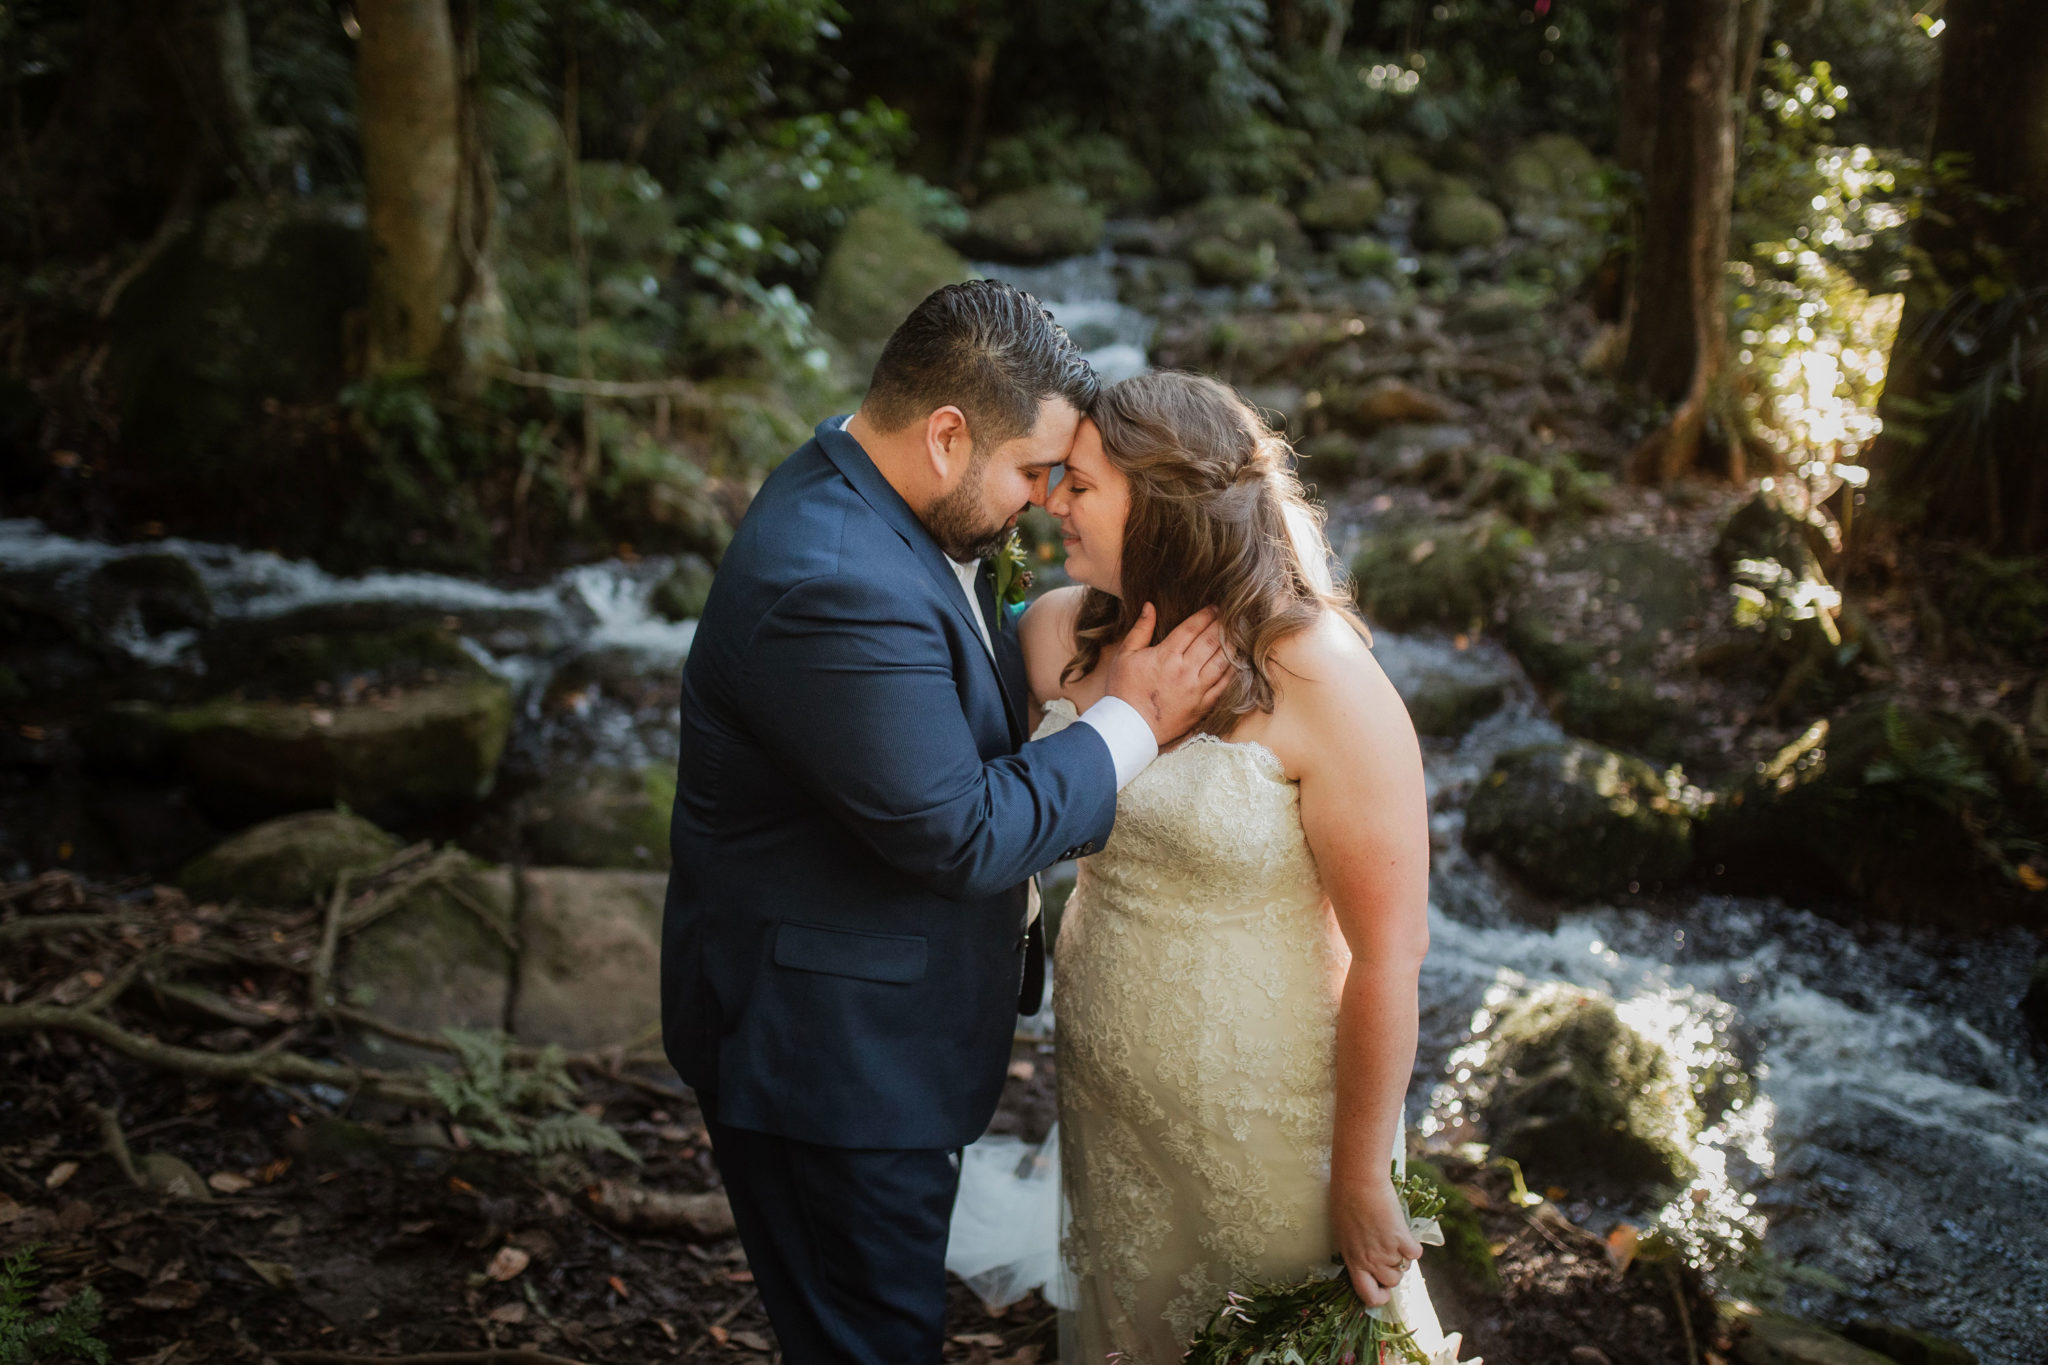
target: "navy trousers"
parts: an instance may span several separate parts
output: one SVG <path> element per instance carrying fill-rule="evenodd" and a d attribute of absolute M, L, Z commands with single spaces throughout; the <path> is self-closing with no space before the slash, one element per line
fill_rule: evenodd
<path fill-rule="evenodd" d="M 944 1260 L 953 1203 L 959 1184 L 959 1151 L 951 1150 L 845 1149 L 821 1146 L 721 1124 L 706 1117 L 708 1133 L 758 1292 L 776 1333 L 785 1365 L 937 1365 L 942 1353 L 946 1299 Z"/>

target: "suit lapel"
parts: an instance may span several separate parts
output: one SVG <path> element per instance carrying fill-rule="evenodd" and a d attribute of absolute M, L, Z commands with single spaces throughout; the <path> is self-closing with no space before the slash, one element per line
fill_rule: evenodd
<path fill-rule="evenodd" d="M 910 507 L 880 473 L 858 441 L 842 430 L 836 417 L 818 424 L 813 435 L 832 463 L 876 513 L 900 536 L 939 587 L 943 597 L 980 643 L 981 634 L 973 611 L 950 562 Z M 1019 728 L 1019 714 L 999 661 L 992 666 L 1013 732 Z M 990 638 L 993 643 L 1000 639 L 992 628 Z M 976 651 L 986 660 L 989 650 Z"/>

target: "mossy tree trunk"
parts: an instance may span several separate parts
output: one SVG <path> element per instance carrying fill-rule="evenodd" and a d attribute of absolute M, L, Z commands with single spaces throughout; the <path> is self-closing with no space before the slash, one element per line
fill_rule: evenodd
<path fill-rule="evenodd" d="M 2048 550 L 2048 321 L 2048 7 L 2039 0 L 1948 0 L 1940 46 L 1943 74 L 1931 152 L 1938 172 L 1933 200 L 1914 228 L 1914 271 L 1880 409 L 1886 429 L 1872 453 L 1877 506 L 1888 523 L 2014 555 Z"/>
<path fill-rule="evenodd" d="M 491 290 L 487 251 L 492 180 L 475 124 L 472 91 L 475 20 L 473 0 L 357 0 L 360 29 L 357 74 L 366 204 L 371 255 L 366 364 L 371 373 L 437 372 L 460 385 L 470 376 L 475 360 L 474 333 Z"/>

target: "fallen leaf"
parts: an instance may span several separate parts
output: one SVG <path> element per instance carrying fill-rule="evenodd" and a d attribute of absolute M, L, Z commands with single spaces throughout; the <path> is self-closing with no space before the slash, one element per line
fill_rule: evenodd
<path fill-rule="evenodd" d="M 766 1353 L 773 1350 L 772 1344 L 763 1336 L 750 1330 L 742 1329 L 731 1332 L 732 1343 L 753 1351 Z"/>
<path fill-rule="evenodd" d="M 510 1281 L 526 1269 L 531 1259 L 529 1253 L 517 1247 L 507 1245 L 499 1248 L 485 1272 L 490 1279 L 500 1282 Z"/>
<path fill-rule="evenodd" d="M 722 1326 L 715 1324 L 710 1324 L 707 1329 L 709 1335 L 721 1346 L 729 1344 L 731 1334 Z"/>
<path fill-rule="evenodd" d="M 291 1167 L 292 1159 L 287 1157 L 274 1160 L 263 1166 L 258 1172 L 257 1178 L 261 1183 L 270 1184 L 282 1177 Z"/>
<path fill-rule="evenodd" d="M 679 1335 L 676 1328 L 667 1319 L 654 1319 L 657 1328 L 672 1342 L 679 1341 Z"/>
<path fill-rule="evenodd" d="M 238 1252 L 242 1261 L 271 1287 L 282 1291 L 291 1292 L 296 1290 L 296 1279 L 294 1269 L 286 1263 L 259 1259 Z"/>
<path fill-rule="evenodd" d="M 1554 1203 L 1565 1199 L 1569 1192 L 1563 1187 L 1553 1185 L 1547 1187 L 1544 1191 L 1544 1197 Z"/>
<path fill-rule="evenodd" d="M 755 1277 L 751 1270 L 745 1269 L 737 1269 L 728 1273 L 726 1278 L 729 1282 L 737 1284 L 750 1284 L 755 1282 Z"/>
<path fill-rule="evenodd" d="M 1424 539 L 1419 541 L 1410 549 L 1408 557 L 1411 564 L 1419 564 L 1432 555 L 1437 548 L 1434 539 Z"/>
<path fill-rule="evenodd" d="M 1496 1207 L 1494 1200 L 1483 1188 L 1475 1184 L 1461 1183 L 1455 1187 L 1475 1209 L 1491 1211 Z"/>
<path fill-rule="evenodd" d="M 1625 1272 L 1637 1255 L 1640 1242 L 1638 1230 L 1632 1225 L 1621 1223 L 1612 1230 L 1605 1241 L 1609 1258 L 1617 1272 Z"/>
<path fill-rule="evenodd" d="M 501 1305 L 491 1310 L 486 1316 L 490 1321 L 507 1325 L 517 1325 L 525 1323 L 527 1311 L 525 1303 L 514 1302 Z"/>
<path fill-rule="evenodd" d="M 178 921 L 173 924 L 170 933 L 171 940 L 175 945 L 188 946 L 198 942 L 204 932 L 198 924 L 187 921 Z"/>
<path fill-rule="evenodd" d="M 616 1275 L 608 1276 L 606 1284 L 623 1299 L 630 1297 L 629 1290 L 621 1278 Z"/>
<path fill-rule="evenodd" d="M 171 1281 L 157 1285 L 130 1301 L 134 1306 L 154 1310 L 185 1310 L 194 1307 L 205 1294 L 205 1286 L 199 1283 L 184 1281 Z"/>
<path fill-rule="evenodd" d="M 5 1195 L 0 1195 L 0 1226 L 4 1226 L 23 1216 L 26 1211 L 24 1207 Z"/>
<path fill-rule="evenodd" d="M 254 1182 L 249 1178 L 233 1172 L 221 1171 L 207 1177 L 207 1185 L 218 1193 L 233 1194 L 242 1192 L 252 1187 Z"/>
<path fill-rule="evenodd" d="M 1035 1076 L 1036 1070 L 1035 1063 L 1028 1059 L 1019 1059 L 1011 1063 L 1007 1072 L 1008 1078 L 1023 1082 L 1029 1082 Z"/>
<path fill-rule="evenodd" d="M 71 1160 L 60 1163 L 53 1168 L 45 1179 L 45 1188 L 53 1190 L 59 1188 L 73 1177 L 79 1168 L 79 1163 Z"/>
<path fill-rule="evenodd" d="M 2017 876 L 2024 888 L 2031 892 L 2039 892 L 2048 889 L 2048 875 L 2033 863 L 2029 862 L 2020 865 L 2017 869 Z"/>
<path fill-rule="evenodd" d="M 474 1186 L 458 1177 L 451 1176 L 448 1181 L 452 1190 L 464 1193 L 474 1193 Z"/>
<path fill-rule="evenodd" d="M 957 1334 L 951 1338 L 955 1343 L 969 1346 L 978 1345 L 987 1347 L 992 1349 L 1004 1345 L 1004 1340 L 1000 1335 L 986 1332 Z"/>

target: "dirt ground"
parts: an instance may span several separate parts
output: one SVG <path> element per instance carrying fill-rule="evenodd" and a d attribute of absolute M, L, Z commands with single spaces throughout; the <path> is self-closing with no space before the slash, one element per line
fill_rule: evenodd
<path fill-rule="evenodd" d="M 390 1361 L 429 1356 L 506 1364 L 775 1358 L 774 1340 L 735 1237 L 626 1232 L 602 1215 L 607 1181 L 678 1196 L 715 1189 L 719 1177 L 694 1105 L 651 1074 L 579 1074 L 581 1108 L 615 1128 L 642 1160 L 598 1152 L 584 1168 L 543 1181 L 531 1159 L 487 1151 L 435 1109 L 299 1081 L 224 1080 L 165 1069 L 71 1027 L 0 1028 L 0 1257 L 36 1247 L 36 1311 L 47 1314 L 90 1287 L 104 1305 L 99 1333 L 114 1361 L 174 1365 L 214 1361 Z M 105 1006 L 100 1016 L 132 1038 L 230 1059 L 257 1051 L 340 1058 L 332 1023 L 301 1018 L 286 965 L 310 912 L 236 912 L 211 920 L 178 897 L 145 887 L 85 886 L 56 875 L 31 886 L 0 887 L 0 1006 L 91 1006 L 136 952 L 161 967 L 177 944 L 190 953 L 272 941 L 278 960 L 210 977 L 251 1021 L 239 1027 L 172 1009 L 147 977 Z M 1701 1364 L 1708 1346 L 1674 1322 L 1674 1285 L 1655 1267 L 1619 1271 L 1602 1240 L 1569 1225 L 1549 1206 L 1527 1212 L 1508 1200 L 1506 1174 L 1448 1159 L 1444 1168 L 1476 1204 L 1503 1278 L 1498 1295 L 1466 1293 L 1444 1276 L 1436 1293 L 1446 1324 L 1497 1365 Z M 994 1314 L 954 1281 L 945 1359 L 982 1365 L 1036 1365 L 1056 1356 L 1057 1315 L 1035 1295 Z M 1054 1117 L 1053 1056 L 1044 1043 L 1020 1039 L 995 1129 L 1039 1140 Z M 109 1120 L 152 1187 L 130 1180 L 109 1140 Z M 54 916 L 104 916 L 107 923 L 63 930 Z M 1695 1334 L 1706 1311 L 1686 1279 Z"/>

